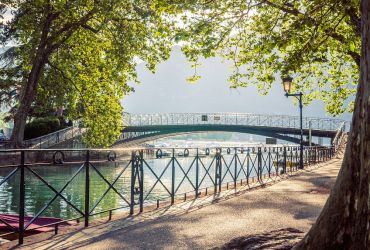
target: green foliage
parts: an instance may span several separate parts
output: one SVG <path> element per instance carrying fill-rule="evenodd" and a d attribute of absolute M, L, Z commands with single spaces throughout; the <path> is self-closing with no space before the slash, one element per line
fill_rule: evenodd
<path fill-rule="evenodd" d="M 229 80 L 231 88 L 244 87 L 254 84 L 258 86 L 259 91 L 263 94 L 267 93 L 274 81 L 280 82 L 281 77 L 290 74 L 294 77 L 295 90 L 304 92 L 305 104 L 315 99 L 322 99 L 326 104 L 327 111 L 335 115 L 352 110 L 353 106 L 351 100 L 356 90 L 359 72 L 359 56 L 361 43 L 359 9 L 359 0 L 295 0 L 291 1 L 279 0 L 217 0 L 198 3 L 191 14 L 186 13 L 181 16 L 185 24 L 185 29 L 178 32 L 177 39 L 186 42 L 183 51 L 195 67 L 200 56 L 209 57 L 217 54 L 234 63 Z M 192 76 L 192 80 L 198 77 Z"/>
<path fill-rule="evenodd" d="M 45 135 L 54 132 L 63 128 L 64 128 L 63 124 L 61 124 L 60 119 L 61 118 L 55 117 L 47 117 L 43 118 L 37 118 L 26 124 L 24 139 L 30 139 Z"/>
<path fill-rule="evenodd" d="M 182 7 L 182 3 L 178 4 L 174 1 L 151 0 L 145 1 L 117 0 L 57 0 L 53 1 L 45 0 L 24 1 L 20 0 L 7 0 L 5 7 L 0 5 L 0 10 L 13 9 L 14 18 L 0 29 L 0 37 L 4 44 L 16 44 L 10 48 L 14 53 L 4 53 L 2 60 L 8 62 L 0 71 L 0 82 L 6 82 L 10 84 L 9 88 L 21 87 L 21 100 L 30 86 L 29 80 L 33 71 L 38 70 L 39 59 L 41 58 L 41 73 L 37 86 L 37 94 L 33 101 L 33 105 L 46 102 L 48 107 L 54 108 L 63 107 L 68 110 L 68 116 L 72 119 L 81 119 L 83 123 L 88 129 L 84 139 L 89 146 L 108 146 L 117 138 L 123 127 L 121 115 L 123 111 L 119 101 L 133 89 L 126 83 L 130 81 L 137 82 L 136 68 L 137 62 L 145 62 L 148 69 L 154 71 L 157 63 L 168 58 L 171 50 L 176 22 L 171 16 L 177 15 Z"/>

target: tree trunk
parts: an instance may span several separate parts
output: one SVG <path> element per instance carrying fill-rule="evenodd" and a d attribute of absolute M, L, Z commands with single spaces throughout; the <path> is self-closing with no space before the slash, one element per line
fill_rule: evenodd
<path fill-rule="evenodd" d="M 31 71 L 28 77 L 26 82 L 25 89 L 21 91 L 21 95 L 20 104 L 14 118 L 14 127 L 12 132 L 11 141 L 14 148 L 19 148 L 23 147 L 24 133 L 26 121 L 33 100 L 37 92 L 37 87 L 41 72 L 43 68 L 45 63 L 46 54 L 43 49 L 38 51 L 36 58 Z"/>
<path fill-rule="evenodd" d="M 18 148 L 23 147 L 24 133 L 26 121 L 33 101 L 35 96 L 36 96 L 38 83 L 42 71 L 45 65 L 46 61 L 48 57 L 52 51 L 48 42 L 48 36 L 52 22 L 56 16 L 49 12 L 47 15 L 42 29 L 40 41 L 32 64 L 32 68 L 30 73 L 28 76 L 26 84 L 21 92 L 20 104 L 14 118 L 14 127 L 12 133 L 11 140 L 14 148 Z"/>
<path fill-rule="evenodd" d="M 361 3 L 362 22 L 361 20 L 362 45 L 360 69 L 361 73 L 357 91 L 351 129 L 341 169 L 336 182 L 326 203 L 321 213 L 316 222 L 306 236 L 292 249 L 369 249 L 369 198 L 370 178 L 369 179 L 370 168 L 370 59 L 370 0 L 362 0 Z"/>

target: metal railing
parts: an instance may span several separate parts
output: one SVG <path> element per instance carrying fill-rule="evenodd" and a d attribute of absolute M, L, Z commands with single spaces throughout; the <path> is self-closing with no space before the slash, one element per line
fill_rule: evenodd
<path fill-rule="evenodd" d="M 348 122 L 343 122 L 338 128 L 337 132 L 334 138 L 333 139 L 332 144 L 335 148 L 337 151 L 337 149 L 342 143 L 343 138 L 346 132 L 346 123 Z"/>
<path fill-rule="evenodd" d="M 244 113 L 173 113 L 163 114 L 159 113 L 153 114 L 139 114 L 123 113 L 123 119 L 125 126 L 142 126 L 165 125 L 234 125 L 257 126 L 291 128 L 299 128 L 300 124 L 300 116 L 276 115 L 248 114 Z M 303 117 L 303 129 L 309 129 L 311 124 L 311 129 L 315 130 L 336 131 L 343 122 L 344 120 L 339 119 L 325 118 Z"/>
<path fill-rule="evenodd" d="M 78 136 L 82 136 L 83 132 L 84 134 L 85 129 L 80 128 L 78 125 L 73 125 L 75 126 L 68 127 L 64 129 L 39 137 L 27 140 L 24 141 L 24 146 L 27 148 L 32 148 L 45 149 L 74 138 Z"/>
<path fill-rule="evenodd" d="M 280 178 L 289 172 L 297 171 L 299 163 L 299 147 L 278 146 L 274 147 L 254 147 L 213 148 L 125 149 L 46 149 L 0 150 L 0 171 L 3 176 L 0 180 L 0 197 L 8 196 L 6 204 L 14 204 L 12 212 L 19 216 L 19 224 L 16 228 L 0 216 L 0 220 L 8 229 L 10 234 L 17 234 L 20 245 L 25 235 L 41 227 L 54 229 L 58 233 L 58 225 L 71 221 L 83 219 L 86 228 L 92 216 L 108 213 L 110 219 L 114 210 L 123 209 L 130 214 L 134 213 L 137 208 L 140 213 L 146 207 L 154 209 L 159 207 L 161 202 L 170 205 L 178 201 L 218 193 L 223 190 L 239 186 L 248 185 L 253 182 L 261 185 L 267 181 Z M 304 162 L 306 166 L 331 159 L 335 153 L 335 149 L 331 147 L 304 147 Z M 62 215 L 50 214 L 54 217 L 60 217 L 60 221 L 43 225 L 35 226 L 34 223 L 52 206 L 56 206 L 51 210 L 64 211 Z M 49 194 L 42 196 L 43 200 L 37 200 L 34 195 L 41 190 L 48 190 Z M 10 213 L 0 201 L 0 211 L 2 215 Z M 68 177 L 59 178 L 58 174 L 68 172 Z M 9 190 L 16 190 L 17 195 L 8 195 Z M 61 182 L 55 183 L 57 179 Z"/>
<path fill-rule="evenodd" d="M 31 148 L 46 149 L 54 146 L 59 144 L 60 143 L 73 139 L 73 138 L 82 136 L 83 134 L 86 130 L 85 128 L 81 128 L 77 125 L 74 125 L 69 127 L 47 134 L 36 138 L 25 140 L 24 140 L 23 144 L 24 148 Z M 8 142 L 1 145 L 0 144 L 0 149 L 11 149 L 12 147 L 11 142 Z"/>

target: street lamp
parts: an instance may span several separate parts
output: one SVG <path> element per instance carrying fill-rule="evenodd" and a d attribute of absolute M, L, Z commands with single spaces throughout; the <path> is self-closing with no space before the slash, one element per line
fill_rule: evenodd
<path fill-rule="evenodd" d="M 296 93 L 291 94 L 290 92 L 292 85 L 293 78 L 289 76 L 282 78 L 283 83 L 283 87 L 285 92 L 285 95 L 286 97 L 293 96 L 297 98 L 299 102 L 300 114 L 300 161 L 299 168 L 302 169 L 304 168 L 303 161 L 303 124 L 302 111 L 303 107 L 302 102 L 302 96 L 303 96 L 302 92 Z"/>

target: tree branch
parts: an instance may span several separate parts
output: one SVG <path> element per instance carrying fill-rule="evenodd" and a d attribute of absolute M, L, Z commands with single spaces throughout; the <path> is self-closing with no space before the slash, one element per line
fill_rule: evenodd
<path fill-rule="evenodd" d="M 71 83 L 72 85 L 76 90 L 79 94 L 83 103 L 85 104 L 84 97 L 81 91 L 69 77 L 65 75 L 65 73 L 59 68 L 50 62 L 50 60 L 46 60 L 48 61 L 46 63 L 53 69 L 61 75 L 63 79 Z"/>
<path fill-rule="evenodd" d="M 274 8 L 276 8 L 286 13 L 296 16 L 296 17 L 303 16 L 313 23 L 316 23 L 316 20 L 315 20 L 304 13 L 301 12 L 297 9 L 292 8 L 288 8 L 284 6 L 278 5 L 268 0 L 262 0 L 263 1 L 260 3 L 264 3 Z M 356 9 L 352 7 L 346 7 L 345 10 L 345 14 L 350 17 L 350 19 L 357 35 L 360 36 L 360 31 L 361 27 L 360 20 L 356 13 L 357 13 Z M 344 45 L 346 46 L 346 39 L 341 35 L 335 32 L 335 30 L 331 29 L 327 29 L 323 31 L 325 32 L 325 34 L 338 41 Z M 347 49 L 347 54 L 352 57 L 352 58 L 358 67 L 360 66 L 360 54 L 356 52 L 348 50 Z M 351 6 L 349 5 L 351 4 L 347 3 L 347 0 L 343 0 L 342 2 L 344 6 Z"/>
<path fill-rule="evenodd" d="M 99 32 L 99 29 L 94 28 L 86 24 L 82 24 L 81 27 L 83 27 L 83 28 L 88 30 L 96 34 L 97 33 Z"/>

